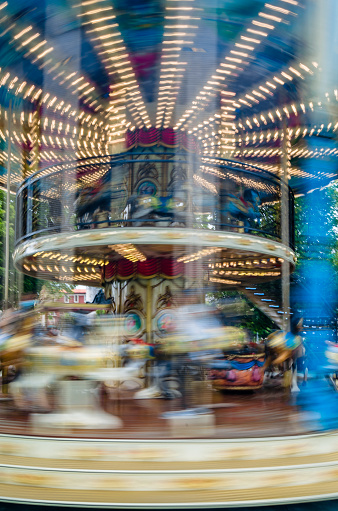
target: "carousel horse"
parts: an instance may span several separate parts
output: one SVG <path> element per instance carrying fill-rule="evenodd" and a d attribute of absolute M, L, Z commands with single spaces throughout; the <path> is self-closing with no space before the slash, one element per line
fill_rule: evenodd
<path fill-rule="evenodd" d="M 128 203 L 130 216 L 132 219 L 147 220 L 152 219 L 171 223 L 173 222 L 186 223 L 186 212 L 187 202 L 186 193 L 183 191 L 175 191 L 165 196 L 158 196 L 145 194 L 134 196 L 129 198 Z"/>
<path fill-rule="evenodd" d="M 296 319 L 291 322 L 291 328 L 289 332 L 281 331 L 274 332 L 267 337 L 265 345 L 266 347 L 266 360 L 264 366 L 264 370 L 272 366 L 286 365 L 287 370 L 284 376 L 286 381 L 291 370 L 291 392 L 298 392 L 299 390 L 297 382 L 297 365 L 299 365 L 299 360 L 305 355 L 305 351 L 302 338 L 299 334 L 302 328 L 302 320 Z M 289 382 L 285 381 L 287 387 Z M 306 378 L 306 370 L 304 373 Z"/>
<path fill-rule="evenodd" d="M 228 223 L 233 219 L 237 220 L 243 223 L 244 229 L 247 230 L 250 226 L 250 221 L 256 221 L 259 226 L 260 212 L 259 208 L 260 204 L 260 198 L 258 193 L 253 190 L 249 189 L 244 192 L 243 196 L 239 196 L 234 194 L 229 194 L 221 195 L 222 204 L 220 208 L 216 210 L 216 215 L 220 217 L 221 221 Z"/>
<path fill-rule="evenodd" d="M 110 205 L 111 193 L 111 185 L 108 181 L 107 183 L 102 182 L 95 186 L 89 186 L 85 187 L 79 191 L 77 197 L 75 201 L 75 209 L 76 213 L 79 218 L 83 217 L 87 213 L 93 213 L 100 206 L 102 210 L 108 209 Z"/>
<path fill-rule="evenodd" d="M 15 311 L 10 309 L 3 313 L 0 322 L 1 335 L 0 336 L 0 365 L 2 373 L 2 383 L 3 391 L 7 394 L 7 387 L 9 380 L 9 374 L 11 371 L 11 380 L 15 378 L 21 371 L 24 361 L 24 350 L 30 346 L 33 326 L 33 318 L 32 314 Z"/>
<path fill-rule="evenodd" d="M 2 384 L 3 392 L 7 394 L 9 385 L 9 393 L 14 400 L 15 406 L 19 409 L 28 409 L 50 410 L 50 405 L 46 390 L 46 385 L 42 384 L 38 378 L 34 373 L 30 374 L 29 383 L 27 379 L 27 373 L 29 373 L 29 369 L 27 365 L 27 354 L 31 348 L 42 346 L 52 346 L 59 345 L 64 348 L 71 347 L 81 347 L 82 343 L 73 338 L 66 337 L 54 334 L 51 336 L 47 332 L 42 335 L 38 336 L 35 326 L 35 321 L 36 315 L 33 310 L 28 312 L 9 310 L 2 314 L 0 321 L 0 362 L 2 373 Z M 47 375 L 51 379 L 54 375 Z M 21 384 L 24 380 L 25 384 Z"/>

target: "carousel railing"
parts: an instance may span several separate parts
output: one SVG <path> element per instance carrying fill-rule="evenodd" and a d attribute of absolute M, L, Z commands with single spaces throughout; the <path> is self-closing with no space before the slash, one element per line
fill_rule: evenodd
<path fill-rule="evenodd" d="M 144 151 L 89 159 L 54 165 L 37 172 L 26 179 L 18 190 L 16 208 L 16 244 L 48 234 L 104 228 L 161 226 L 236 232 L 281 241 L 281 191 L 282 183 L 278 177 L 263 169 L 237 161 L 202 157 L 171 152 L 158 153 Z M 165 163 L 174 173 L 175 167 L 182 173 L 170 183 L 167 175 L 167 189 L 153 178 L 150 172 L 135 184 L 137 170 L 146 166 L 154 168 Z M 288 192 L 288 206 L 290 246 L 294 246 L 294 200 L 292 191 L 286 184 Z M 144 207 L 140 202 L 156 202 L 156 207 Z M 139 189 L 149 187 L 145 192 Z"/>

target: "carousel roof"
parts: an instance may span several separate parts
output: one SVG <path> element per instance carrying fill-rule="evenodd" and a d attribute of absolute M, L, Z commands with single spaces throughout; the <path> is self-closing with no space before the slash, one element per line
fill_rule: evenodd
<path fill-rule="evenodd" d="M 326 159 L 338 154 L 330 142 L 337 126 L 333 114 L 322 123 L 314 125 L 312 121 L 314 108 L 325 110 L 329 101 L 336 103 L 336 91 L 328 90 L 323 98 L 313 98 L 309 92 L 313 78 L 320 74 L 321 64 L 304 44 L 304 27 L 311 2 L 304 0 L 168 0 L 18 0 L 0 3 L 0 51 L 1 137 L 3 141 L 0 157 L 5 167 L 6 153 L 6 140 L 11 129 L 13 168 L 18 170 L 16 182 L 40 168 L 58 162 L 121 152 L 128 131 L 170 128 L 196 137 L 205 155 L 217 158 L 226 158 L 256 165 L 274 173 L 280 173 L 282 155 L 288 149 L 290 183 L 298 192 L 302 192 L 304 182 L 310 178 L 318 188 L 337 176 L 331 165 L 325 165 Z M 304 161 L 308 158 L 322 160 L 321 173 L 304 169 Z M 13 121 L 9 127 L 7 112 L 11 98 Z"/>

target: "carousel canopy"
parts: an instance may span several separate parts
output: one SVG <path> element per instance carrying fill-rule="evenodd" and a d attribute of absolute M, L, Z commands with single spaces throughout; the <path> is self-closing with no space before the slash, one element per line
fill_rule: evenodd
<path fill-rule="evenodd" d="M 306 189 L 324 186 L 337 175 L 332 160 L 338 153 L 332 142 L 338 124 L 335 119 L 336 89 L 328 82 L 326 90 L 319 91 L 312 85 L 318 83 L 324 63 L 318 61 L 319 50 L 306 42 L 317 39 L 315 30 L 309 38 L 316 9 L 312 0 L 210 0 L 58 0 L 17 0 L 0 4 L 0 45 L 1 141 L 0 160 L 6 161 L 8 137 L 12 139 L 12 162 L 17 174 L 13 183 L 52 163 L 122 152 L 126 141 L 130 144 L 137 130 L 175 130 L 182 137 L 190 134 L 196 138 L 203 154 L 217 158 L 228 158 L 256 165 L 277 174 L 281 171 L 282 157 L 287 154 L 290 185 L 301 194 L 306 183 Z M 321 170 L 308 168 L 305 161 L 310 158 L 320 162 Z"/>

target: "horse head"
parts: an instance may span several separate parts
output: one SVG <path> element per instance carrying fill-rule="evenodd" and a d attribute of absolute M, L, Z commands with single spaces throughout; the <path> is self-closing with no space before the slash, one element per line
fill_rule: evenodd
<path fill-rule="evenodd" d="M 4 312 L 0 321 L 0 326 L 2 333 L 2 341 L 0 348 L 0 357 L 1 367 L 4 372 L 6 372 L 8 367 L 13 365 L 18 369 L 23 363 L 25 349 L 31 345 L 35 317 L 32 311 L 28 312 L 9 310 Z"/>
<path fill-rule="evenodd" d="M 143 195 L 139 195 L 131 196 L 128 200 L 127 205 L 130 209 L 130 217 L 136 219 L 140 219 L 145 218 L 154 213 L 154 212 L 158 206 L 159 200 L 156 196 L 145 194 L 141 194 Z"/>

